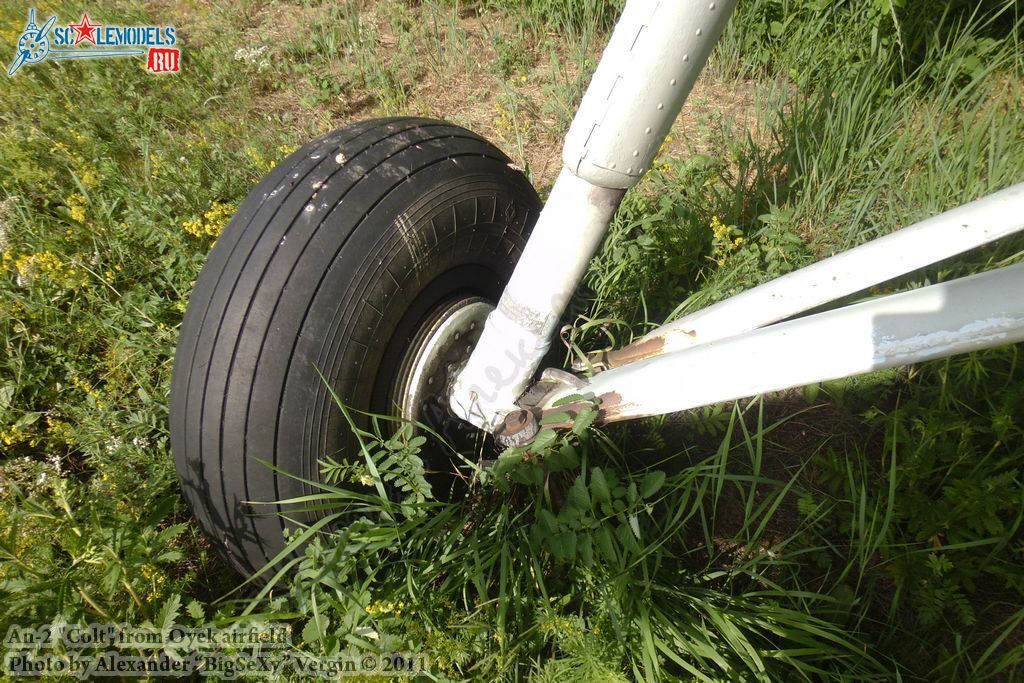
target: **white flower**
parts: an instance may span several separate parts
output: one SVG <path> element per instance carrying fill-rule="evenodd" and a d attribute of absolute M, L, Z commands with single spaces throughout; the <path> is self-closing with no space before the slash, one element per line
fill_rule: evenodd
<path fill-rule="evenodd" d="M 236 50 L 234 54 L 234 59 L 252 65 L 256 66 L 258 71 L 262 71 L 270 66 L 269 60 L 263 55 L 268 51 L 268 46 L 264 45 L 241 47 Z"/>

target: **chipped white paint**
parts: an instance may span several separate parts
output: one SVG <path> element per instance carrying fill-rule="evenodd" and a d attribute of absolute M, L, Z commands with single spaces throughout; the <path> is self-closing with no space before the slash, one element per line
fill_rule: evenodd
<path fill-rule="evenodd" d="M 619 397 L 615 420 L 668 413 L 759 394 L 864 373 L 1024 340 L 1024 263 L 785 322 L 605 371 L 592 378 L 580 393 L 600 396 L 614 391 Z M 561 396 L 550 397 L 548 405 Z"/>
<path fill-rule="evenodd" d="M 904 339 L 900 339 L 890 335 L 877 340 L 874 359 L 876 363 L 883 364 L 894 358 L 917 355 L 931 349 L 944 355 L 943 351 L 954 349 L 964 338 L 971 338 L 984 342 L 990 342 L 994 345 L 1001 344 L 1023 321 L 1001 315 L 1001 317 L 973 321 L 957 329 L 946 329 L 912 336 Z"/>

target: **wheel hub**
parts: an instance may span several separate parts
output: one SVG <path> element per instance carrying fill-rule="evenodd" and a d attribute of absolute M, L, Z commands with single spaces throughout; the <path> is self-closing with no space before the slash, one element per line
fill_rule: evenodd
<path fill-rule="evenodd" d="M 481 297 L 465 297 L 440 306 L 421 328 L 413 340 L 401 364 L 397 379 L 394 400 L 403 419 L 422 423 L 436 431 L 452 445 L 462 440 L 454 437 L 470 428 L 453 416 L 448 405 L 451 386 L 457 374 L 467 360 L 482 331 L 485 319 L 495 306 Z"/>

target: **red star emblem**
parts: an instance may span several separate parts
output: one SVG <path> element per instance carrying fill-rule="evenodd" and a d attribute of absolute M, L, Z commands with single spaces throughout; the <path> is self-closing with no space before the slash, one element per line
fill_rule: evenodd
<path fill-rule="evenodd" d="M 91 24 L 87 13 L 83 13 L 81 20 L 79 24 L 69 24 L 69 28 L 73 29 L 76 33 L 74 44 L 76 45 L 83 40 L 87 40 L 91 42 L 95 45 L 95 30 L 102 25 L 96 24 Z"/>

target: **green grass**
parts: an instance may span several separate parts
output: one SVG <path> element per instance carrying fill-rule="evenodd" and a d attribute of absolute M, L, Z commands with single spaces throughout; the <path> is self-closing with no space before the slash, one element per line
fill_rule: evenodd
<path fill-rule="evenodd" d="M 203 14 L 184 5 L 159 15 L 120 0 L 96 9 L 97 18 L 177 23 L 184 37 L 184 72 L 176 78 L 152 78 L 133 61 L 48 64 L 24 69 L 0 94 L 0 634 L 11 624 L 110 621 L 193 624 L 276 617 L 294 623 L 296 649 L 322 655 L 354 646 L 426 651 L 441 679 L 632 680 L 1018 680 L 1024 666 L 1024 481 L 1024 376 L 1019 345 L 615 428 L 542 433 L 531 450 L 503 453 L 471 497 L 453 504 L 434 501 L 422 477 L 418 438 L 381 420 L 354 466 L 324 468 L 331 483 L 312 501 L 358 520 L 332 535 L 310 530 L 305 553 L 286 567 L 295 574 L 261 591 L 232 576 L 201 536 L 180 501 L 168 446 L 166 402 L 177 327 L 205 255 L 230 212 L 274 162 L 299 143 L 351 120 L 384 113 L 425 113 L 449 118 L 492 137 L 544 188 L 557 172 L 557 145 L 618 9 L 615 2 L 423 2 L 234 3 Z M 712 60 L 693 128 L 682 122 L 651 176 L 629 194 L 568 315 L 574 344 L 589 350 L 620 343 L 659 323 L 916 220 L 1024 179 L 1021 20 L 1011 2 L 947 2 L 942 11 L 895 1 L 752 0 L 742 3 Z M 913 273 L 878 290 L 919 286 L 1023 259 L 1019 238 Z M 0 16 L 0 44 L 9 49 L 24 23 L 23 9 L 5 5 Z M 744 124 L 724 95 L 751 90 Z M 380 497 L 384 482 L 401 482 L 403 501 Z M 271 22 L 276 15 L 309 27 L 308 36 Z M 71 18 L 80 8 L 58 4 L 40 9 Z M 252 27 L 281 32 L 261 39 Z"/>

